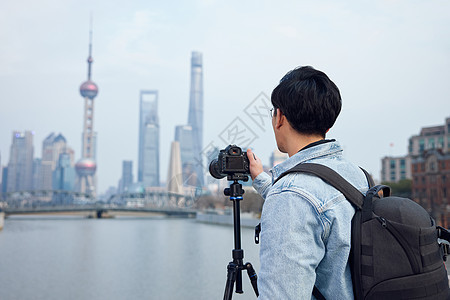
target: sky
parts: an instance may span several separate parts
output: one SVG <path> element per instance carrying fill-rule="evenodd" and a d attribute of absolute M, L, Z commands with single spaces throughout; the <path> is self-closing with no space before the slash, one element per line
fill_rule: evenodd
<path fill-rule="evenodd" d="M 92 78 L 100 89 L 95 101 L 94 128 L 98 135 L 97 150 L 98 191 L 102 194 L 109 186 L 118 186 L 123 160 L 132 160 L 135 181 L 137 177 L 139 102 L 140 90 L 159 90 L 159 100 L 161 181 L 165 181 L 169 165 L 170 145 L 174 138 L 175 126 L 187 123 L 189 99 L 191 51 L 203 52 L 204 92 L 204 144 L 225 148 L 227 140 L 224 136 L 236 121 L 252 133 L 246 140 L 266 165 L 276 145 L 268 113 L 266 119 L 252 114 L 253 108 L 268 105 L 271 92 L 286 72 L 298 66 L 309 65 L 326 73 L 339 87 L 343 103 L 342 112 L 327 137 L 337 139 L 343 147 L 345 157 L 368 170 L 376 179 L 380 178 L 381 158 L 385 156 L 401 156 L 407 153 L 408 138 L 419 133 L 422 127 L 441 125 L 450 114 L 450 1 L 389 0 L 375 1 L 235 1 L 195 0 L 191 1 L 43 0 L 6 0 L 0 2 L 0 145 L 1 165 L 7 166 L 13 130 L 34 130 L 34 157 L 41 157 L 43 139 L 52 132 L 61 133 L 75 152 L 76 160 L 80 159 L 84 100 L 79 93 L 79 85 L 86 80 L 90 19 L 93 14 L 93 64 Z"/>

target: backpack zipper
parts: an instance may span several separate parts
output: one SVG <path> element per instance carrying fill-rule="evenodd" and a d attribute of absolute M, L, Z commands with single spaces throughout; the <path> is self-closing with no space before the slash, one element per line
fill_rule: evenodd
<path fill-rule="evenodd" d="M 414 254 L 406 240 L 398 231 L 389 221 L 382 217 L 377 217 L 378 221 L 381 223 L 382 227 L 386 229 L 391 233 L 401 246 L 407 256 L 413 271 L 416 274 L 421 273 L 420 268 Z"/>

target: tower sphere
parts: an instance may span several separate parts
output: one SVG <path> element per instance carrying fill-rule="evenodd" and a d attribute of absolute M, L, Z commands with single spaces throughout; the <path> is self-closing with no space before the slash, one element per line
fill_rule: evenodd
<path fill-rule="evenodd" d="M 83 158 L 77 162 L 75 166 L 77 174 L 80 176 L 83 176 L 94 175 L 94 174 L 96 170 L 96 162 L 91 159 L 87 158 Z"/>
<path fill-rule="evenodd" d="M 81 93 L 82 97 L 86 97 L 92 99 L 96 97 L 98 93 L 98 88 L 96 84 L 92 81 L 90 80 L 88 80 L 81 84 L 80 89 L 80 95 Z"/>

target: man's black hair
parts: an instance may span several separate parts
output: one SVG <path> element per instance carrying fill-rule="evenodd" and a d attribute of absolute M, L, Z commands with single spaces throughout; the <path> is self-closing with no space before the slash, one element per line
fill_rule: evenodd
<path fill-rule="evenodd" d="M 281 80 L 279 84 L 273 91 L 271 97 L 271 102 L 275 109 L 275 114 L 277 107 L 284 114 L 292 127 L 301 134 L 318 134 L 324 137 L 327 130 L 333 126 L 340 112 L 342 102 L 339 90 L 335 84 L 330 80 L 326 74 L 309 66 L 300 67 L 288 72 Z"/>

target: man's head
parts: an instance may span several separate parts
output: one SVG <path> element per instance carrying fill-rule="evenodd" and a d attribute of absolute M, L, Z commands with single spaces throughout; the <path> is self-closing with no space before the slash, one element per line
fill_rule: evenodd
<path fill-rule="evenodd" d="M 325 133 L 333 126 L 341 109 L 341 98 L 340 93 L 336 85 L 330 80 L 326 74 L 309 66 L 297 68 L 287 73 L 281 80 L 279 84 L 272 92 L 271 101 L 276 115 L 278 108 L 294 130 L 304 135 L 319 135 L 325 138 Z"/>

